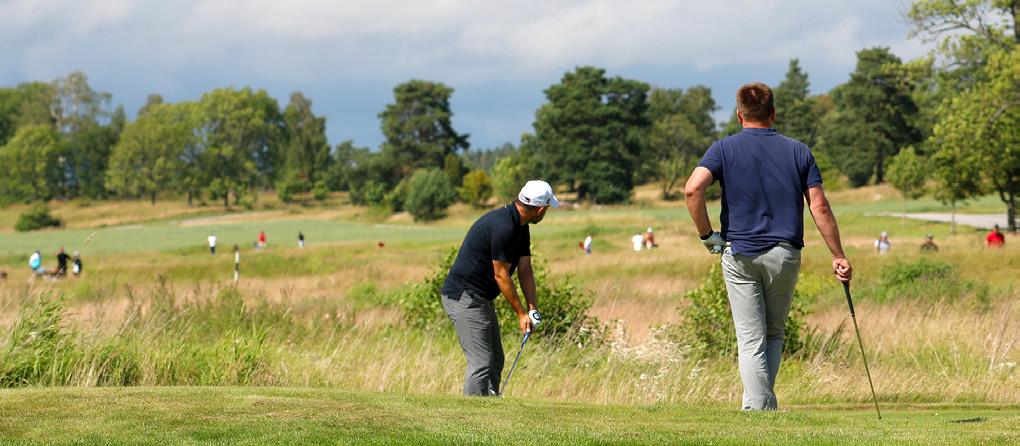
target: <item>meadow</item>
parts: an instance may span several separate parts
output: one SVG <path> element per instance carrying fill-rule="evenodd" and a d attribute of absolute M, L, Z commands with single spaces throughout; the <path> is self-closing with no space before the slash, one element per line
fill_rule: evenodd
<path fill-rule="evenodd" d="M 349 433 L 351 442 L 392 443 L 504 442 L 525 425 L 553 443 L 678 443 L 717 440 L 722 444 L 749 444 L 778 432 L 790 443 L 830 443 L 853 437 L 861 443 L 1015 442 L 1020 411 L 1017 362 L 1020 250 L 1013 241 L 1000 251 L 983 249 L 983 231 L 961 226 L 951 235 L 948 225 L 876 216 L 884 212 L 945 211 L 933 198 L 905 202 L 889 187 L 872 187 L 829 194 L 856 274 L 852 289 L 879 401 L 890 413 L 877 431 L 868 411 L 870 395 L 840 287 L 829 271 L 830 258 L 808 217 L 803 267 L 798 292 L 808 346 L 786 359 L 776 387 L 783 413 L 752 415 L 736 412 L 741 390 L 733 357 L 701 355 L 672 333 L 683 331 L 689 291 L 701 287 L 715 261 L 698 243 L 682 202 L 656 201 L 654 189 L 642 189 L 630 206 L 564 206 L 532 229 L 536 256 L 547 264 L 552 287 L 574 285 L 591 303 L 589 314 L 599 321 L 578 334 L 529 342 L 505 400 L 482 401 L 459 399 L 464 359 L 449 326 L 410 328 L 405 318 L 409 293 L 429 275 L 482 211 L 455 205 L 446 219 L 428 225 L 347 204 L 343 196 L 284 205 L 265 195 L 253 210 L 226 212 L 216 207 L 189 207 L 182 203 L 53 203 L 66 228 L 29 233 L 11 231 L 19 206 L 0 210 L 0 268 L 10 276 L 0 284 L 0 385 L 13 389 L 2 391 L 0 442 L 87 439 L 142 443 L 155 440 L 132 436 L 117 412 L 155 427 L 181 443 L 223 442 L 245 437 L 283 443 L 337 442 L 336 431 Z M 85 275 L 62 281 L 30 280 L 26 258 L 37 247 L 51 267 L 56 248 L 82 251 Z M 660 248 L 635 254 L 629 247 L 629 238 L 653 226 Z M 960 206 L 961 213 L 1002 212 L 995 198 L 988 197 Z M 877 256 L 871 244 L 880 231 L 888 231 L 894 247 L 890 255 Z M 241 281 L 233 286 L 233 244 L 241 248 Z M 922 256 L 918 247 L 930 232 L 941 250 Z M 593 254 L 585 257 L 576 246 L 589 233 L 595 238 Z M 260 230 L 267 231 L 269 248 L 256 251 L 251 245 Z M 217 255 L 210 255 L 204 240 L 211 232 L 220 238 Z M 505 336 L 505 351 L 515 353 L 520 338 Z M 58 424 L 73 412 L 87 421 Z M 299 230 L 309 239 L 304 250 L 296 247 Z"/>

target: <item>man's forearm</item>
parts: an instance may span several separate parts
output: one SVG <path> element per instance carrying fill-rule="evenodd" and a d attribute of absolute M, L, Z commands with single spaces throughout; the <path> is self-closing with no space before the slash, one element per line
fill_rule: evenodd
<path fill-rule="evenodd" d="M 518 270 L 518 278 L 524 295 L 528 305 L 528 309 L 532 310 L 537 308 L 536 285 L 533 272 L 528 272 L 523 269 Z"/>
<path fill-rule="evenodd" d="M 497 272 L 495 278 L 502 294 L 510 304 L 516 314 L 521 315 L 526 313 L 521 304 L 512 280 L 507 272 L 502 273 Z"/>
<path fill-rule="evenodd" d="M 712 229 L 706 205 L 704 191 L 697 191 L 686 195 L 686 201 L 687 207 L 696 227 L 699 236 L 704 236 L 712 232 Z"/>
<path fill-rule="evenodd" d="M 829 205 L 825 203 L 826 204 L 811 208 L 811 213 L 819 232 L 834 258 L 841 258 L 845 257 L 842 245 L 837 222 Z"/>

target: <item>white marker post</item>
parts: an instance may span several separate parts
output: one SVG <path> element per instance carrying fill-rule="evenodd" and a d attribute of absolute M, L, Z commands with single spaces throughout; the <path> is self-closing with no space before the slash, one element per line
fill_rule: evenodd
<path fill-rule="evenodd" d="M 234 279 L 235 286 L 239 280 L 239 271 L 240 255 L 239 246 L 235 244 L 234 249 L 235 256 Z"/>

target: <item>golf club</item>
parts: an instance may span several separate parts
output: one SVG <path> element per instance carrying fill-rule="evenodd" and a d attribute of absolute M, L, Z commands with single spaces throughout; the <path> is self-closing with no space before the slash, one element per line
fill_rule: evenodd
<path fill-rule="evenodd" d="M 851 296 L 849 282 L 843 282 L 843 285 L 855 331 L 857 337 L 866 371 L 867 376 L 871 390 L 876 411 L 878 415 L 878 420 L 882 419 L 877 400 L 877 396 L 875 392 L 862 340 L 856 319 L 854 307 Z"/>
<path fill-rule="evenodd" d="M 512 376 L 522 352 L 525 345 L 530 337 L 531 332 L 530 330 L 525 333 L 522 342 L 518 352 L 509 372 L 505 382 L 502 389 L 501 388 L 500 396 L 504 396 L 508 387 Z"/>

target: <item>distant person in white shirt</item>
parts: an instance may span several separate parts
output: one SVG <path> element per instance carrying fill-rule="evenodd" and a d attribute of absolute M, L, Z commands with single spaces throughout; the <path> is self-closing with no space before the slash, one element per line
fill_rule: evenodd
<path fill-rule="evenodd" d="M 217 238 L 216 236 L 211 234 L 208 238 L 208 242 L 211 254 L 214 255 L 215 253 Z"/>
<path fill-rule="evenodd" d="M 640 252 L 644 245 L 644 237 L 640 234 L 636 234 L 632 236 L 632 240 L 633 250 L 636 252 Z"/>
<path fill-rule="evenodd" d="M 46 272 L 42 267 L 42 260 L 40 251 L 36 250 L 30 257 L 29 261 L 29 265 L 34 274 L 42 274 Z"/>
<path fill-rule="evenodd" d="M 303 233 L 304 232 L 299 231 L 298 238 L 298 242 L 300 250 L 301 248 L 302 250 L 305 244 L 305 237 Z"/>
<path fill-rule="evenodd" d="M 588 235 L 583 242 L 582 247 L 582 248 L 586 255 L 590 255 L 591 253 L 591 248 L 593 241 L 592 235 Z"/>
<path fill-rule="evenodd" d="M 883 230 L 880 235 L 879 239 L 875 240 L 874 245 L 878 254 L 882 255 L 887 253 L 891 248 L 891 244 L 888 238 L 888 233 Z"/>

